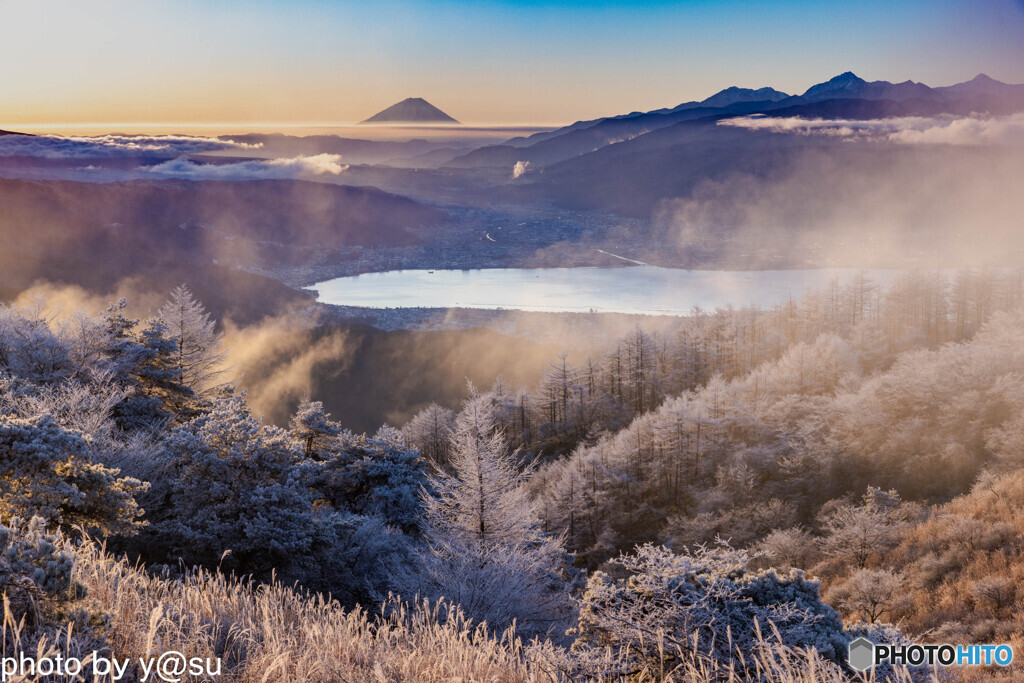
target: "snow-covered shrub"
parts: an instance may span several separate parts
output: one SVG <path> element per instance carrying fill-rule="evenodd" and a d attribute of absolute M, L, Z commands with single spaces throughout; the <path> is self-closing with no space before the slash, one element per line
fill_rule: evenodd
<path fill-rule="evenodd" d="M 59 337 L 40 314 L 11 308 L 0 302 L 0 371 L 31 382 L 44 384 L 58 382 L 71 376 L 75 370 L 75 365 Z"/>
<path fill-rule="evenodd" d="M 58 526 L 69 529 L 80 524 L 87 531 L 96 531 L 106 534 L 132 534 L 140 525 L 142 512 L 134 497 L 145 490 L 145 484 L 135 479 L 119 476 L 119 471 L 92 461 L 89 439 L 78 432 L 63 429 L 48 414 L 31 418 L 0 417 L 0 506 L 0 523 L 15 517 L 28 518 L 39 515 L 48 527 Z"/>
<path fill-rule="evenodd" d="M 837 662 L 844 658 L 847 641 L 838 613 L 820 600 L 818 582 L 807 580 L 799 570 L 782 577 L 774 571 L 747 572 L 750 554 L 723 544 L 716 547 L 701 546 L 689 554 L 675 555 L 666 547 L 647 544 L 611 562 L 628 577 L 616 580 L 604 572 L 594 572 L 583 595 L 574 648 L 609 647 L 621 654 L 627 669 L 649 668 L 658 671 L 691 664 L 705 658 L 734 665 L 740 670 L 757 655 L 757 649 L 777 632 L 781 644 L 790 647 L 814 648 L 823 658 Z"/>
<path fill-rule="evenodd" d="M 380 518 L 339 512 L 334 512 L 316 520 L 313 553 L 301 567 L 296 567 L 293 571 L 305 588 L 329 594 L 348 609 L 358 605 L 371 606 L 383 602 L 389 594 L 400 589 L 409 582 L 409 575 L 416 567 L 410 538 L 388 526 Z"/>
<path fill-rule="evenodd" d="M 16 615 L 40 598 L 60 601 L 74 598 L 77 592 L 73 579 L 73 558 L 61 550 L 59 536 L 47 533 L 44 519 L 37 516 L 26 522 L 15 517 L 5 526 L 0 524 L 0 595 L 5 595 L 11 603 Z"/>
<path fill-rule="evenodd" d="M 295 469 L 301 453 L 288 432 L 265 424 L 250 413 L 243 396 L 214 400 L 210 411 L 173 430 L 165 440 L 162 475 L 154 479 L 154 489 L 146 498 L 147 516 L 152 526 L 146 537 L 146 545 L 161 549 L 168 559 L 215 566 L 223 559 L 223 567 L 263 575 L 275 567 L 285 567 L 298 555 L 308 554 L 313 538 L 313 511 L 310 497 Z"/>
<path fill-rule="evenodd" d="M 313 447 L 314 457 L 303 464 L 304 474 L 316 500 L 334 510 L 379 517 L 385 524 L 406 532 L 419 531 L 423 521 L 423 503 L 420 496 L 424 487 L 429 487 L 425 463 L 417 450 L 406 446 L 402 433 L 385 425 L 372 437 L 345 432 L 332 439 L 329 448 L 320 444 L 322 438 L 317 436 Z M 312 431 L 307 426 L 299 435 Z M 300 439 L 304 445 L 309 443 L 308 439 Z"/>

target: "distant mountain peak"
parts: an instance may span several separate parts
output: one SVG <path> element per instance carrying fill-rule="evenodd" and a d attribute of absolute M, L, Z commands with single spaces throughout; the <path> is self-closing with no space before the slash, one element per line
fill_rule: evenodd
<path fill-rule="evenodd" d="M 867 85 L 866 81 L 857 76 L 852 71 L 846 71 L 836 76 L 825 82 L 813 86 L 804 93 L 803 97 L 808 98 L 814 98 L 836 93 L 849 92 L 858 90 Z"/>
<path fill-rule="evenodd" d="M 361 123 L 454 123 L 458 125 L 458 121 L 422 98 L 415 97 L 403 100 L 393 105 L 365 120 Z"/>
<path fill-rule="evenodd" d="M 945 96 L 954 98 L 971 97 L 996 97 L 1008 95 L 1017 96 L 1024 94 L 1024 85 L 1011 85 L 992 78 L 986 74 L 980 73 L 971 80 L 953 85 L 936 88 L 936 90 Z"/>
<path fill-rule="evenodd" d="M 731 86 L 700 102 L 702 106 L 717 107 L 727 106 L 739 102 L 747 102 L 768 101 L 775 102 L 790 97 L 785 93 L 769 87 L 763 87 L 758 89 L 742 88 L 735 86 Z"/>
<path fill-rule="evenodd" d="M 885 99 L 895 101 L 905 101 L 913 99 L 935 99 L 941 96 L 934 90 L 923 84 L 910 80 L 897 83 L 886 81 L 876 81 L 868 82 L 851 72 L 847 71 L 825 82 L 813 86 L 804 93 L 803 98 L 810 101 L 841 98 L 876 100 Z"/>
<path fill-rule="evenodd" d="M 866 82 L 858 76 L 851 71 L 847 71 L 838 75 L 828 82 Z"/>

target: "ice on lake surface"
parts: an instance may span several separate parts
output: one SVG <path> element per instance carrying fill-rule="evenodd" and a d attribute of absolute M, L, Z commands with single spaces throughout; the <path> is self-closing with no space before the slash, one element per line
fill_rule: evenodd
<path fill-rule="evenodd" d="M 707 309 L 729 305 L 740 307 L 753 304 L 767 308 L 790 297 L 799 298 L 807 291 L 825 288 L 836 277 L 841 284 L 849 284 L 861 271 L 883 288 L 903 271 L 895 270 L 824 269 L 741 271 L 686 270 L 644 265 L 633 267 L 591 267 L 532 269 L 408 270 L 390 271 L 338 278 L 315 285 L 320 301 L 328 304 L 374 308 L 397 308 L 401 307 L 511 309 L 548 312 L 610 312 L 661 315 L 686 315 L 695 305 Z"/>

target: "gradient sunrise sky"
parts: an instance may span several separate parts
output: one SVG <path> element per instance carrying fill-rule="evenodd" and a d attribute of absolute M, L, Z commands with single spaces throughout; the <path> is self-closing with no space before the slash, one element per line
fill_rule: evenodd
<path fill-rule="evenodd" d="M 303 123 L 352 123 L 409 96 L 421 96 L 466 123 L 547 124 L 669 106 L 707 96 L 728 85 L 773 87 L 794 93 L 849 69 L 869 80 L 916 80 L 939 86 L 969 79 L 982 71 L 1007 82 L 1024 82 L 1024 0 L 868 0 L 771 2 L 752 0 L 664 2 L 457 0 L 381 0 L 372 2 L 233 0 L 0 0 L 0 128 L 70 124 Z"/>

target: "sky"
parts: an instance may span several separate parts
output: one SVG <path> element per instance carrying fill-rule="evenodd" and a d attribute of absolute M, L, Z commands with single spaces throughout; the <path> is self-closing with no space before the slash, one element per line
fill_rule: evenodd
<path fill-rule="evenodd" d="M 0 0 L 0 129 L 121 124 L 171 128 L 192 124 L 333 125 L 355 123 L 406 97 L 422 97 L 468 124 L 556 124 L 700 100 L 727 86 L 774 87 L 795 94 L 848 69 L 869 80 L 915 80 L 938 86 L 968 80 L 980 72 L 1008 82 L 1024 83 L 1024 0 L 886 0 L 830 1 L 703 0 L 647 2 L 512 0 L 287 0 Z"/>

